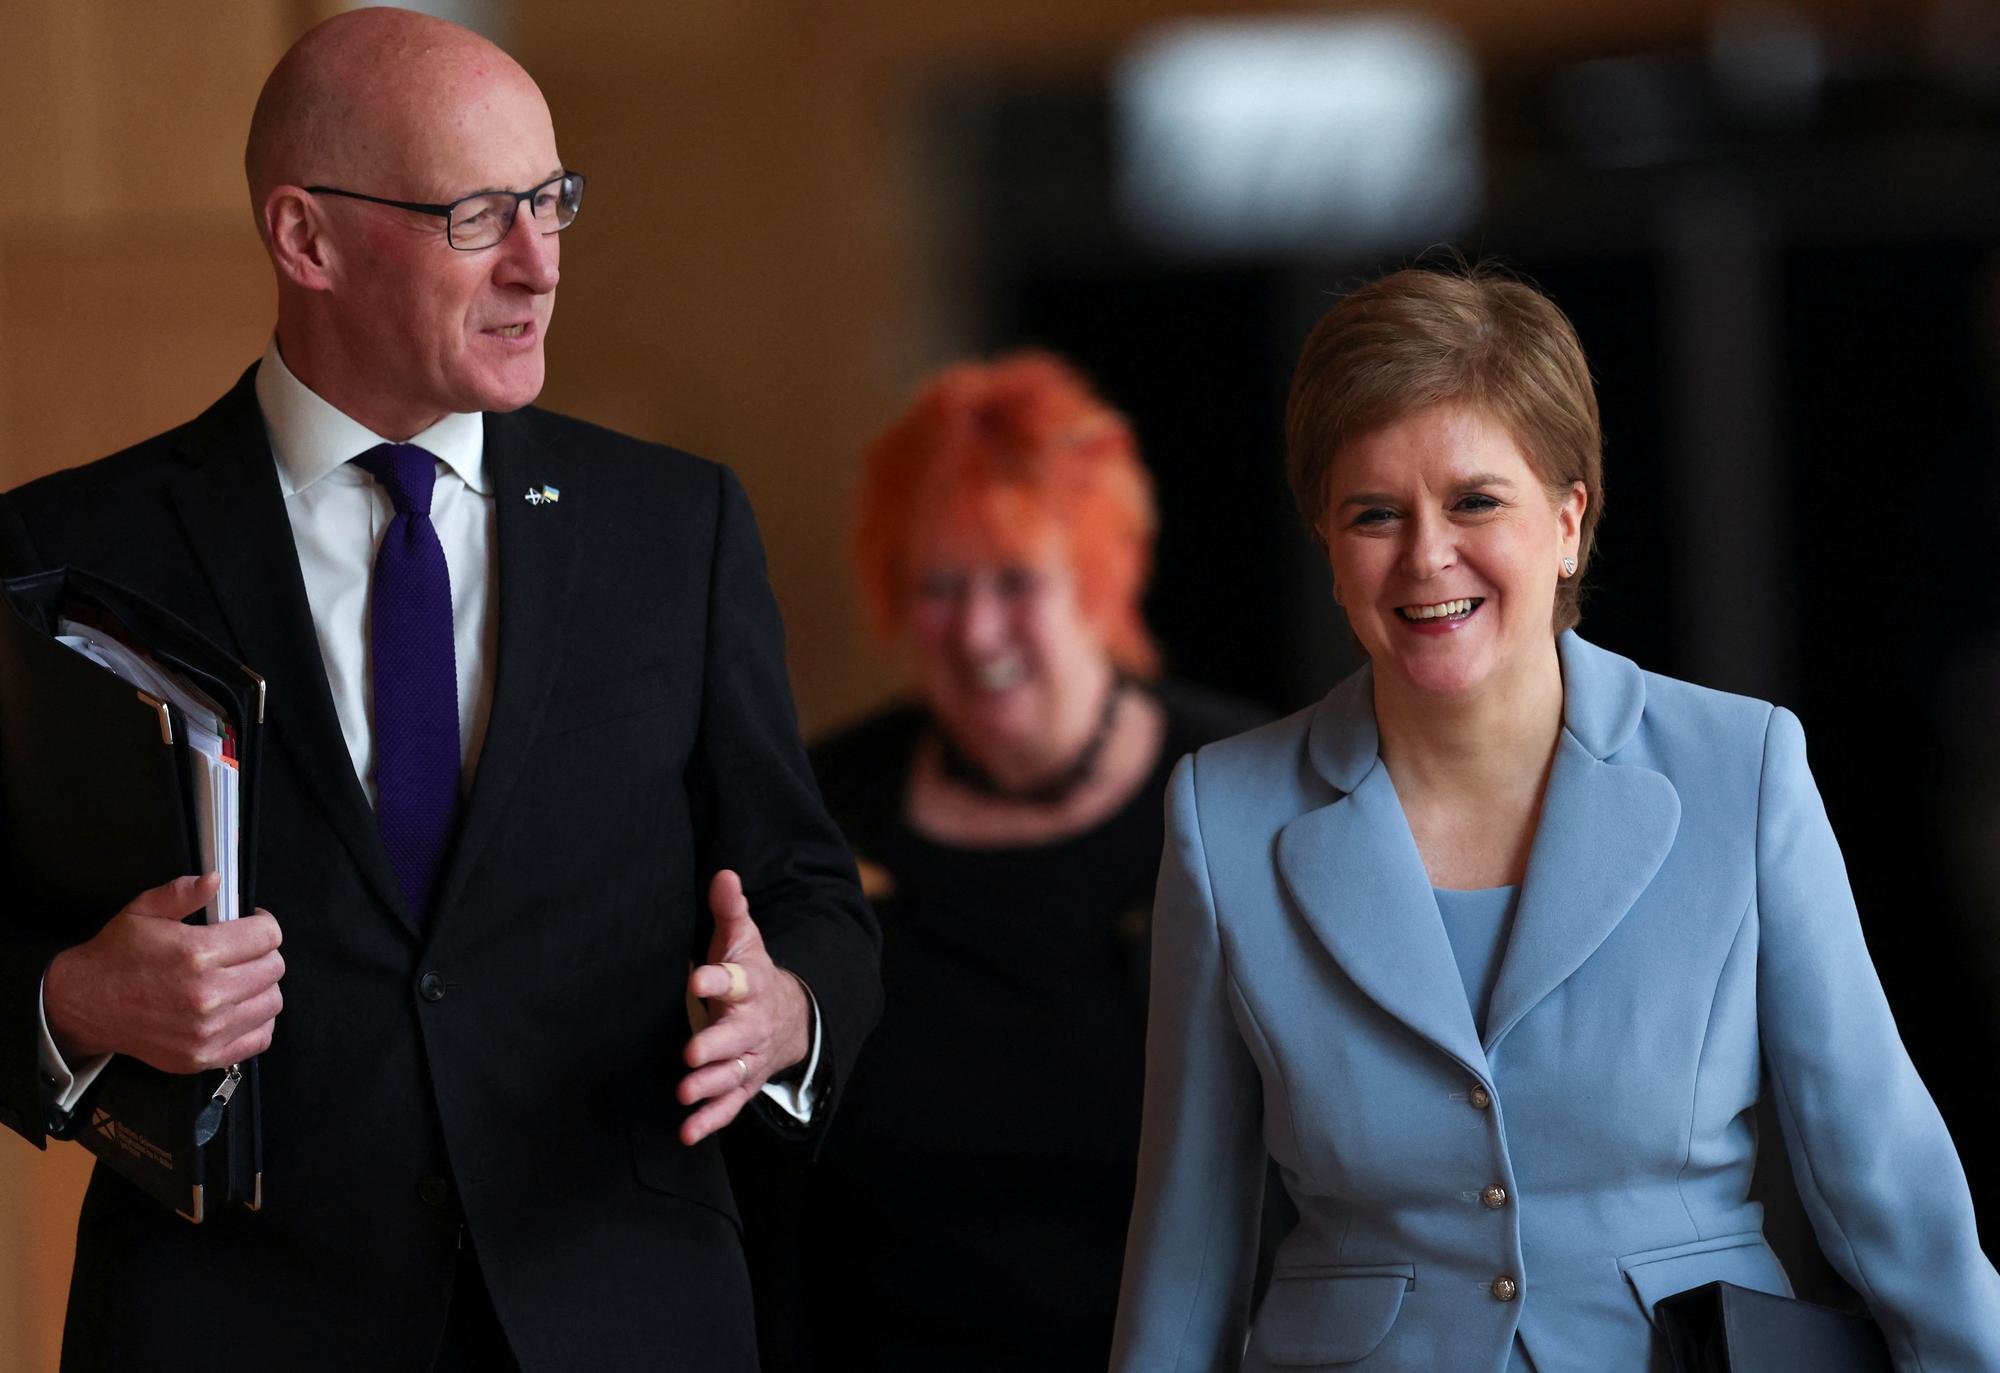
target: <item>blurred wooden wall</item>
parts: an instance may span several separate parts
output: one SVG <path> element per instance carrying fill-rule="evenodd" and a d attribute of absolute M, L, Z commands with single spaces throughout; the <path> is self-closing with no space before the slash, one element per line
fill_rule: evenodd
<path fill-rule="evenodd" d="M 460 0 L 540 78 L 554 110 L 563 158 L 593 177 L 585 217 L 566 239 L 546 404 L 732 463 L 757 504 L 791 638 L 791 662 L 807 726 L 825 726 L 880 697 L 893 675 L 866 647 L 850 604 L 842 551 L 856 449 L 921 374 L 963 343 L 937 161 L 922 123 L 932 94 L 961 76 L 1089 74 L 1146 24 L 1181 14 L 1275 8 L 1184 0 L 1022 0 L 996 7 L 925 0 L 566 0 L 565 4 Z M 0 435 L 0 488 L 100 455 L 192 416 L 254 360 L 270 329 L 272 295 L 240 176 L 241 146 L 257 87 L 283 47 L 338 0 L 7 0 L 0 7 Z M 71 1145 L 37 1154 L 9 1135 L 0 1139 L 0 1371 L 53 1369 L 84 1154 Z M 1438 1 L 1432 6 L 1498 60 L 1688 38 L 1715 0 Z M 1894 11 L 1898 0 L 1817 0 L 1810 10 Z"/>

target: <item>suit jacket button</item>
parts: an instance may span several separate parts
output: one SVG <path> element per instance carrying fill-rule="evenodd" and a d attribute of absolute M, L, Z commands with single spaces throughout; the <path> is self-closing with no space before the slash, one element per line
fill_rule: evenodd
<path fill-rule="evenodd" d="M 437 1176 L 426 1176 L 419 1182 L 417 1190 L 419 1199 L 425 1206 L 436 1207 L 441 1206 L 448 1200 L 450 1191 L 449 1184 L 445 1178 Z"/>
<path fill-rule="evenodd" d="M 1494 1299 L 1503 1303 L 1512 1301 L 1517 1297 L 1519 1289 L 1516 1280 L 1508 1276 L 1500 1276 L 1491 1282 L 1489 1290 Z"/>
<path fill-rule="evenodd" d="M 419 980 L 418 989 L 420 994 L 425 1000 L 433 1003 L 442 1001 L 446 994 L 446 984 L 442 976 L 434 971 L 426 971 Z"/>
<path fill-rule="evenodd" d="M 1490 1093 L 1482 1084 L 1474 1083 L 1468 1095 L 1468 1100 L 1475 1109 L 1483 1111 L 1490 1107 L 1492 1100 Z"/>
<path fill-rule="evenodd" d="M 1507 1204 L 1508 1194 L 1504 1186 L 1493 1184 L 1483 1189 L 1480 1194 L 1481 1203 L 1489 1209 L 1501 1209 Z"/>

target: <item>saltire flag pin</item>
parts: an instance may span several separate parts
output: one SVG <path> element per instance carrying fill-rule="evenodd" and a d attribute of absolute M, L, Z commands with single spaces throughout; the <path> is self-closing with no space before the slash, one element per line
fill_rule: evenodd
<path fill-rule="evenodd" d="M 546 485 L 537 488 L 531 488 L 526 495 L 526 499 L 529 504 L 538 506 L 557 503 L 561 497 L 558 488 Z"/>

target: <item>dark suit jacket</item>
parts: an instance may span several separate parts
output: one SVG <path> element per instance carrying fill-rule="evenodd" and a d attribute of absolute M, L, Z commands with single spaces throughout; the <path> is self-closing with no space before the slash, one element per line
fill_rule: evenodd
<path fill-rule="evenodd" d="M 423 925 L 405 905 L 339 730 L 261 417 L 249 375 L 191 425 L 0 497 L 0 555 L 20 564 L 84 566 L 153 598 L 236 651 L 269 680 L 258 898 L 282 923 L 286 1005 L 264 1063 L 265 1207 L 191 1226 L 100 1169 L 84 1202 L 65 1350 L 66 1368 L 427 1369 L 442 1328 L 463 1223 L 475 1244 L 498 1312 L 525 1369 L 754 1368 L 754 1346 L 736 1210 L 716 1142 L 678 1143 L 687 970 L 707 953 L 706 882 L 717 867 L 737 868 L 773 956 L 813 988 L 825 1034 L 814 1132 L 822 1130 L 879 1003 L 878 932 L 798 744 L 779 624 L 749 506 L 724 468 L 536 409 L 486 417 L 487 460 L 498 503 L 498 664 L 489 728 L 437 912 Z M 0 1117 L 40 1145 L 47 1099 L 35 1079 L 34 994 L 53 946 L 15 923 L 35 899 L 0 876 Z M 778 1128 L 779 1112 L 752 1111 L 735 1129 Z M 547 484 L 561 500 L 530 506 L 523 494 Z M 419 994 L 420 978 L 442 976 L 442 1000 Z"/>

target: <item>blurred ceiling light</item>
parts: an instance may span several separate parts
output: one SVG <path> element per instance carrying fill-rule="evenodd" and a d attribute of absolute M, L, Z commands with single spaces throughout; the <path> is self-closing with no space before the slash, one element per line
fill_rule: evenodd
<path fill-rule="evenodd" d="M 1155 30 L 1125 57 L 1114 74 L 1120 209 L 1137 235 L 1173 251 L 1232 255 L 1277 252 L 1364 254 L 1452 238 L 1476 218 L 1481 192 L 1477 78 L 1474 60 L 1460 36 L 1440 23 L 1404 15 L 1359 15 L 1186 22 Z"/>

